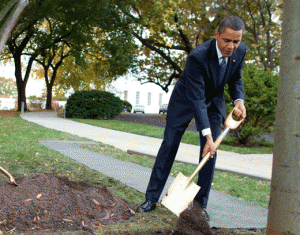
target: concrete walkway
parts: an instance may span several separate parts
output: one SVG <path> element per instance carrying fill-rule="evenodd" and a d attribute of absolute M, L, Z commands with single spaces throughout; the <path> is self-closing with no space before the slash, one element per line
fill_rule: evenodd
<path fill-rule="evenodd" d="M 96 127 L 56 117 L 55 113 L 26 113 L 21 117 L 28 121 L 33 122 L 48 128 L 58 130 L 106 144 L 111 145 L 124 151 L 135 152 L 155 156 L 162 140 Z M 146 189 L 150 175 L 151 169 L 145 168 L 138 165 L 117 160 L 116 159 L 80 148 L 76 142 L 41 141 L 42 144 L 82 163 L 87 166 L 100 172 L 108 176 L 118 179 L 123 183 L 144 193 Z M 211 227 L 238 228 L 262 228 L 266 227 L 267 221 L 267 210 L 261 207 L 249 204 L 220 192 L 213 190 L 210 197 L 209 206 L 207 209 L 212 219 L 210 223 Z M 244 155 L 222 151 L 218 151 L 217 169 L 228 171 L 269 180 L 271 176 L 272 155 Z M 198 161 L 199 147 L 186 144 L 181 144 L 176 160 L 191 163 L 197 165 Z M 174 178 L 170 176 L 164 191 L 168 189 Z"/>

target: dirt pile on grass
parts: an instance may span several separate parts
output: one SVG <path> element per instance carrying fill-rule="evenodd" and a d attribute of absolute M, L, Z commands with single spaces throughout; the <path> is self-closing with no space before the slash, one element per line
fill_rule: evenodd
<path fill-rule="evenodd" d="M 94 228 L 102 228 L 102 225 L 112 221 L 116 222 L 126 220 L 133 216 L 130 210 L 134 207 L 121 198 L 113 194 L 105 187 L 96 187 L 83 182 L 78 182 L 70 181 L 66 178 L 51 174 L 34 174 L 27 177 L 16 180 L 19 186 L 15 186 L 6 181 L 0 181 L 0 231 L 5 232 L 10 232 L 14 231 L 23 232 L 52 232 L 62 230 L 74 231 L 82 229 L 87 230 Z"/>
<path fill-rule="evenodd" d="M 196 234 L 201 235 L 212 235 L 214 234 L 210 228 L 209 224 L 201 213 L 202 209 L 199 203 L 195 202 L 194 201 L 192 206 L 181 213 L 179 218 L 177 222 L 177 229 L 175 233 L 173 234 L 188 235 L 192 235 Z"/>

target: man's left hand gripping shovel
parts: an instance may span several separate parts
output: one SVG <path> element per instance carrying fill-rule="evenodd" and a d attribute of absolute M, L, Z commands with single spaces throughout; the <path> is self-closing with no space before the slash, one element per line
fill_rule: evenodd
<path fill-rule="evenodd" d="M 168 190 L 161 202 L 161 204 L 168 208 L 171 211 L 179 217 L 180 213 L 187 209 L 189 205 L 194 199 L 196 195 L 200 189 L 200 186 L 199 186 L 193 182 L 194 178 L 210 158 L 210 152 L 201 161 L 196 169 L 190 177 L 186 177 L 180 172 Z M 233 109 L 230 113 L 226 119 L 224 124 L 226 128 L 224 130 L 217 139 L 214 144 L 216 150 L 222 141 L 229 131 L 231 129 L 236 129 L 244 119 L 237 121 L 233 120 L 232 113 L 237 108 L 233 108 Z"/>

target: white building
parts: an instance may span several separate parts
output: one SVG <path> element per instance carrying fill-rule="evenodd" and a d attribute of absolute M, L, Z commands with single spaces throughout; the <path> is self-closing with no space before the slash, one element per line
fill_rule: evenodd
<path fill-rule="evenodd" d="M 13 110 L 17 109 L 17 102 L 16 98 L 0 98 L 0 110 Z"/>
<path fill-rule="evenodd" d="M 159 113 L 159 107 L 163 104 L 168 104 L 174 86 L 170 84 L 168 94 L 164 91 L 157 85 L 152 83 L 148 83 L 141 85 L 139 81 L 134 78 L 129 76 L 125 76 L 117 79 L 117 80 L 110 84 L 106 90 L 113 93 L 121 99 L 126 100 L 134 107 L 136 105 L 145 105 L 145 113 Z"/>

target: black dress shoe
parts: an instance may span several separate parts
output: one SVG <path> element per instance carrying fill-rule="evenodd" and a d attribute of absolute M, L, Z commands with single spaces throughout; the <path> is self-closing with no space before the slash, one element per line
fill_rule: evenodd
<path fill-rule="evenodd" d="M 146 201 L 138 207 L 136 211 L 137 213 L 144 212 L 149 212 L 155 209 L 156 207 L 156 203 L 149 200 Z"/>
<path fill-rule="evenodd" d="M 205 219 L 205 220 L 210 221 L 210 218 L 206 210 L 203 208 L 201 212 L 201 213 Z"/>

